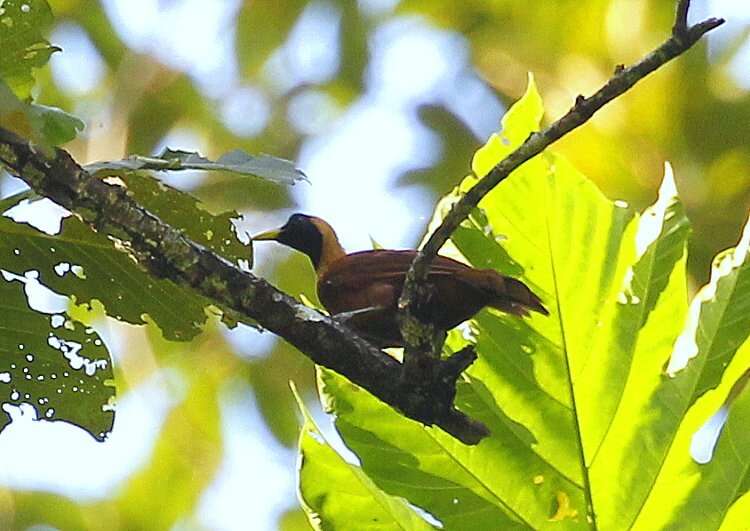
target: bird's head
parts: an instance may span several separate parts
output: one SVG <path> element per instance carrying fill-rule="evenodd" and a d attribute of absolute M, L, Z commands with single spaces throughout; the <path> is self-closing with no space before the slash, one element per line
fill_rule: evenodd
<path fill-rule="evenodd" d="M 338 246 L 338 240 L 333 230 L 328 223 L 317 217 L 297 213 L 292 215 L 282 227 L 261 233 L 253 237 L 253 241 L 273 240 L 293 248 L 306 254 L 311 260 L 317 270 L 321 262 L 321 258 L 326 249 L 334 244 Z"/>

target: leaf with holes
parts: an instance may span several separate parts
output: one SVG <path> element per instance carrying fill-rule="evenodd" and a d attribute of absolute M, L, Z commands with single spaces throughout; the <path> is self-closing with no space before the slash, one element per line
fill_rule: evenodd
<path fill-rule="evenodd" d="M 29 308 L 22 279 L 7 273 L 0 273 L 0 378 L 0 401 L 6 414 L 0 417 L 0 431 L 8 424 L 13 414 L 7 407 L 29 404 L 34 407 L 39 418 L 51 421 L 61 420 L 78 425 L 99 440 L 103 440 L 112 428 L 114 417 L 114 386 L 111 360 L 106 347 L 94 330 L 72 320 L 65 314 L 45 314 Z"/>
<path fill-rule="evenodd" d="M 60 49 L 51 45 L 44 37 L 45 30 L 53 23 L 53 15 L 46 0 L 4 0 L 0 5 L 0 51 L 0 79 L 4 81 L 21 100 L 29 99 L 34 82 L 32 69 L 44 66 L 49 59 L 50 55 Z"/>
<path fill-rule="evenodd" d="M 446 346 L 455 351 L 471 337 L 480 356 L 458 387 L 457 407 L 488 425 L 492 435 L 475 447 L 465 446 L 436 428 L 426 428 L 403 417 L 341 377 L 322 370 L 320 391 L 328 410 L 336 415 L 336 426 L 374 483 L 390 495 L 401 496 L 438 518 L 447 529 L 509 528 L 608 529 L 716 528 L 749 519 L 750 435 L 746 427 L 750 394 L 745 388 L 750 360 L 750 223 L 738 247 L 717 257 L 711 281 L 689 307 L 685 263 L 689 229 L 669 165 L 655 204 L 638 215 L 623 203 L 608 201 L 596 187 L 560 156 L 547 152 L 527 162 L 489 194 L 442 251 L 481 267 L 491 267 L 523 279 L 541 297 L 551 314 L 520 319 L 490 310 L 479 313 L 465 333 L 451 332 Z M 539 127 L 543 107 L 532 81 L 526 95 L 505 115 L 502 133 L 493 136 L 474 158 L 474 173 L 481 176 Z M 451 203 L 477 179 L 469 176 L 454 193 L 440 202 L 433 227 Z"/>
<path fill-rule="evenodd" d="M 42 283 L 56 292 L 74 297 L 76 303 L 89 305 L 96 300 L 103 305 L 108 315 L 132 324 L 144 324 L 147 316 L 160 327 L 165 337 L 174 340 L 188 340 L 200 333 L 210 301 L 165 279 L 157 279 L 145 272 L 106 235 L 93 231 L 75 217 L 64 217 L 59 233 L 48 234 L 23 223 L 14 222 L 6 216 L 18 215 L 18 209 L 41 209 L 48 201 L 30 203 L 20 195 L 0 202 L 0 233 L 0 267 L 19 275 L 31 270 L 38 271 Z M 182 228 L 189 237 L 233 261 L 252 259 L 248 247 L 239 242 L 231 220 L 236 213 L 214 216 L 202 209 L 191 196 L 170 188 L 147 176 L 131 175 L 118 179 L 117 184 L 127 187 L 129 192 L 152 212 L 175 227 Z"/>
<path fill-rule="evenodd" d="M 210 214 L 194 196 L 176 189 L 145 173 L 137 172 L 128 174 L 110 181 L 119 183 L 127 188 L 129 194 L 133 196 L 142 207 L 158 216 L 162 220 L 183 231 L 187 237 L 235 263 L 246 262 L 248 267 L 252 267 L 252 246 L 244 244 L 239 238 L 233 220 L 239 218 L 240 214 L 235 211 L 228 211 L 217 214 Z"/>

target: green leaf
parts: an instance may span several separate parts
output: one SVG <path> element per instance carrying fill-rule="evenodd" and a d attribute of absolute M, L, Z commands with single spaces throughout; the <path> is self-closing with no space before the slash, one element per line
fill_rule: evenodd
<path fill-rule="evenodd" d="M 30 308 L 23 290 L 23 282 L 6 273 L 0 273 L 0 387 L 0 404 L 30 404 L 35 407 L 39 418 L 51 421 L 65 421 L 83 428 L 99 441 L 104 440 L 112 428 L 114 417 L 114 388 L 111 358 L 105 345 L 94 330 L 70 319 L 67 314 L 44 314 Z M 4 255 L 8 250 L 5 238 L 0 238 L 0 254 Z M 0 430 L 9 423 L 7 414 L 0 417 Z"/>
<path fill-rule="evenodd" d="M 93 231 L 74 216 L 64 218 L 60 234 L 48 234 L 0 215 L 0 267 L 18 274 L 31 270 L 39 271 L 41 282 L 56 292 L 73 297 L 77 304 L 92 305 L 94 301 L 100 302 L 109 316 L 133 324 L 145 324 L 147 316 L 160 327 L 165 337 L 174 340 L 188 340 L 198 335 L 207 318 L 206 309 L 212 302 L 165 279 L 157 279 L 144 271 L 106 235 Z M 131 174 L 111 182 L 126 187 L 139 203 L 166 222 L 184 231 L 188 237 L 234 262 L 242 260 L 252 262 L 251 248 L 239 242 L 232 219 L 238 216 L 234 211 L 215 216 L 202 209 L 196 199 L 147 176 Z M 20 194 L 0 202 L 0 213 L 6 212 L 26 196 Z"/>
<path fill-rule="evenodd" d="M 0 79 L 4 81 L 20 99 L 25 100 L 30 98 L 34 80 L 31 70 L 45 65 L 52 53 L 61 49 L 51 45 L 43 36 L 46 30 L 53 23 L 53 15 L 46 0 L 4 0 L 0 5 L 0 70 Z"/>
<path fill-rule="evenodd" d="M 4 489 L 1 492 L 12 510 L 3 510 L 0 514 L 0 526 L 4 529 L 27 529 L 44 524 L 55 529 L 87 529 L 87 515 L 79 503 L 68 497 L 39 490 L 24 491 Z"/>
<path fill-rule="evenodd" d="M 220 214 L 210 214 L 194 196 L 171 187 L 147 174 L 137 172 L 122 175 L 121 180 L 138 203 L 167 223 L 183 231 L 192 240 L 212 250 L 232 262 L 247 261 L 250 268 L 253 260 L 252 246 L 243 244 L 239 239 L 233 220 L 241 217 L 236 211 L 227 211 Z M 118 183 L 117 178 L 109 182 Z"/>
<path fill-rule="evenodd" d="M 237 149 L 224 154 L 215 161 L 208 159 L 195 152 L 180 151 L 167 148 L 161 154 L 151 157 L 133 155 L 123 160 L 98 162 L 87 165 L 83 168 L 93 174 L 116 174 L 121 175 L 141 170 L 172 171 L 186 170 L 227 171 L 245 175 L 251 175 L 284 184 L 294 184 L 298 181 L 307 179 L 304 173 L 293 165 L 290 161 L 266 155 L 254 156 L 248 154 L 241 150 Z"/>
<path fill-rule="evenodd" d="M 289 0 L 282 3 L 272 0 L 260 0 L 243 4 L 238 14 L 236 48 L 240 67 L 247 78 L 256 78 L 260 69 L 276 49 L 282 45 L 306 4 L 305 0 Z M 273 20 L 273 24 L 268 23 Z"/>
<path fill-rule="evenodd" d="M 303 415 L 304 423 L 299 437 L 300 469 L 299 490 L 303 507 L 312 526 L 321 530 L 371 529 L 384 530 L 423 530 L 434 529 L 401 498 L 390 496 L 377 487 L 360 468 L 347 462 L 326 442 L 300 398 L 297 395 L 297 403 Z"/>
<path fill-rule="evenodd" d="M 55 107 L 51 107 L 37 104 L 31 104 L 28 108 L 28 112 L 31 122 L 40 133 L 42 137 L 47 144 L 55 146 L 63 144 L 76 138 L 77 134 L 83 130 L 85 126 L 84 122 L 75 116 Z"/>
<path fill-rule="evenodd" d="M 132 324 L 144 324 L 148 315 L 161 329 L 166 337 L 176 340 L 188 340 L 199 333 L 201 324 L 206 320 L 204 308 L 209 302 L 165 280 L 153 278 L 138 267 L 128 255 L 118 250 L 105 235 L 94 232 L 75 217 L 64 218 L 60 234 L 51 235 L 0 215 L 0 268 L 19 274 L 29 270 L 38 271 L 40 282 L 55 291 L 72 297 L 77 304 L 90 305 L 96 300 L 103 305 L 108 315 Z"/>
<path fill-rule="evenodd" d="M 513 465 L 513 471 L 501 466 L 496 456 L 500 454 L 509 458 L 522 450 L 526 440 L 509 438 L 513 445 L 506 447 L 494 438 L 477 447 L 467 447 L 437 429 L 424 427 L 404 417 L 366 392 L 331 371 L 320 369 L 320 391 L 327 410 L 336 414 L 336 427 L 347 445 L 360 459 L 364 471 L 380 489 L 389 494 L 402 497 L 436 517 L 448 529 L 519 529 L 525 527 L 520 516 L 497 493 L 505 488 L 514 490 L 516 499 L 523 494 L 536 493 L 527 503 L 530 507 L 537 506 L 540 522 L 554 514 L 549 503 L 562 487 L 574 492 L 569 483 L 548 473 L 545 481 L 538 485 L 533 481 L 545 471 L 530 461 L 525 471 Z M 475 396 L 465 384 L 459 387 L 461 405 L 466 412 L 486 423 L 494 433 L 509 431 L 505 426 L 506 417 L 495 417 L 481 399 L 472 400 Z M 523 476 L 523 484 L 516 481 L 518 476 Z"/>
<path fill-rule="evenodd" d="M 673 356 L 666 368 L 670 375 L 669 384 L 685 406 L 694 404 L 687 412 L 676 433 L 672 435 L 663 467 L 651 486 L 651 494 L 644 504 L 637 522 L 658 523 L 671 529 L 688 524 L 702 529 L 716 529 L 728 518 L 737 518 L 737 514 L 729 515 L 734 505 L 750 486 L 750 439 L 747 428 L 750 394 L 744 389 L 750 365 L 750 344 L 747 320 L 750 307 L 750 219 L 738 246 L 722 253 L 715 259 L 710 282 L 694 297 L 685 327 L 675 344 Z M 727 408 L 729 418 L 721 433 L 711 461 L 706 464 L 699 464 L 689 457 L 695 434 L 721 408 Z M 674 415 L 673 408 L 666 412 L 666 404 L 654 412 L 664 415 Z M 664 505 L 667 499 L 673 502 L 675 506 Z M 711 511 L 700 511 L 705 506 L 711 507 Z M 682 368 L 688 357 L 692 357 L 686 367 Z M 746 507 L 743 514 L 750 514 Z"/>
<path fill-rule="evenodd" d="M 403 497 L 437 517 L 449 529 L 506 528 L 540 528 L 659 529 L 666 526 L 717 529 L 725 519 L 747 513 L 747 503 L 733 510 L 750 486 L 750 443 L 745 435 L 748 394 L 738 383 L 750 364 L 748 341 L 750 304 L 749 228 L 738 247 L 719 256 L 710 285 L 699 293 L 688 312 L 685 264 L 689 227 L 668 165 L 657 203 L 638 216 L 620 202 L 612 202 L 563 158 L 547 152 L 527 162 L 487 196 L 441 252 L 521 278 L 541 297 L 551 314 L 521 319 L 491 310 L 482 312 L 470 324 L 470 334 L 480 356 L 458 387 L 456 406 L 489 426 L 492 435 L 475 447 L 466 447 L 436 428 L 426 428 L 403 417 L 345 379 L 323 370 L 320 391 L 346 443 L 360 458 L 364 472 L 386 493 Z M 538 127 L 543 108 L 532 83 L 524 98 L 507 113 L 502 134 L 493 136 L 474 158 L 474 171 L 481 176 Z M 730 414 L 710 462 L 699 466 L 689 453 L 695 432 L 723 406 Z M 433 227 L 476 178 L 469 177 L 438 205 Z M 452 332 L 446 344 L 453 351 L 467 343 L 463 333 Z M 685 358 L 693 356 L 684 370 L 674 360 Z"/>
<path fill-rule="evenodd" d="M 80 119 L 58 108 L 35 104 L 21 102 L 2 79 L 0 79 L 0 126 L 7 128 L 44 146 L 54 146 L 73 140 L 82 129 L 86 126 Z"/>
<path fill-rule="evenodd" d="M 472 161 L 472 170 L 476 176 L 483 177 L 503 158 L 521 145 L 531 133 L 539 130 L 539 125 L 544 113 L 542 101 L 537 91 L 533 75 L 529 73 L 527 91 L 521 99 L 510 108 L 502 120 L 502 131 L 498 134 L 493 134 L 484 146 L 477 151 Z"/>

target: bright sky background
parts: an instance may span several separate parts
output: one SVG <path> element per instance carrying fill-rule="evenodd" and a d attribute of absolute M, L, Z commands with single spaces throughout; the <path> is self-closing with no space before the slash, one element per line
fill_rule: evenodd
<path fill-rule="evenodd" d="M 422 195 L 404 188 L 393 194 L 393 180 L 405 170 L 431 164 L 444 148 L 416 119 L 416 105 L 441 101 L 471 125 L 478 138 L 485 138 L 498 127 L 503 108 L 471 71 L 467 43 L 458 35 L 433 28 L 418 18 L 401 18 L 380 27 L 370 43 L 373 56 L 363 97 L 342 115 L 337 115 L 324 95 L 307 90 L 292 105 L 312 130 L 322 134 L 303 145 L 298 162 L 313 184 L 294 187 L 303 211 L 324 217 L 338 229 L 343 244 L 351 251 L 370 247 L 370 236 L 386 247 L 412 246 L 425 226 L 430 207 Z M 161 374 L 119 400 L 115 428 L 106 444 L 99 444 L 81 430 L 66 424 L 37 421 L 32 407 L 9 408 L 14 421 L 0 436 L 0 483 L 12 487 L 45 489 L 88 500 L 108 496 L 147 460 L 165 415 L 179 399 L 179 387 L 170 374 Z M 161 2 L 154 0 L 106 0 L 106 9 L 123 39 L 136 50 L 153 54 L 164 62 L 188 72 L 207 96 L 215 100 L 229 128 L 248 135 L 262 127 L 269 114 L 267 96 L 256 87 L 243 85 L 232 58 L 233 22 L 240 0 Z M 256 530 L 275 529 L 276 518 L 294 504 L 296 452 L 281 447 L 267 431 L 248 390 L 238 383 L 227 390 L 222 415 L 226 447 L 223 465 L 212 487 L 206 492 L 198 510 L 199 521 L 212 530 L 243 530 L 251 520 Z M 337 72 L 338 13 L 332 5 L 322 2 L 312 5 L 302 17 L 286 45 L 268 65 L 268 75 L 283 91 L 304 81 L 321 81 Z M 73 93 L 85 93 L 97 85 L 105 71 L 101 59 L 80 29 L 69 25 L 58 28 L 50 40 L 66 50 L 53 56 L 51 66 L 56 82 Z M 746 0 L 709 0 L 708 11 L 750 19 Z M 230 334 L 230 339 L 263 351 L 274 338 L 243 329 Z M 175 131 L 167 143 L 186 149 L 202 149 L 200 135 L 192 131 Z M 127 326 L 110 322 L 101 331 L 115 359 L 122 355 L 118 327 Z M 395 0 L 359 0 L 365 11 L 375 14 L 392 10 Z M 288 212 L 277 219 L 249 216 L 244 226 L 255 231 L 281 223 Z M 750 42 L 738 60 L 736 74 L 749 85 Z M 107 118 L 90 116 L 85 108 L 72 110 L 92 120 Z M 333 438 L 328 420 L 320 417 L 320 425 Z M 6 185 L 0 192 L 7 195 L 17 184 Z M 261 250 L 259 262 L 265 253 L 287 252 Z M 190 185 L 182 175 L 181 186 Z"/>

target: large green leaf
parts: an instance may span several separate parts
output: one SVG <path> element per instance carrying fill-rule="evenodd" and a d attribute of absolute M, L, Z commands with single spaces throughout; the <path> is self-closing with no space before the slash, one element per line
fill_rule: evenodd
<path fill-rule="evenodd" d="M 547 152 L 526 163 L 484 199 L 443 250 L 480 267 L 491 267 L 523 279 L 538 293 L 550 311 L 550 317 L 536 315 L 524 320 L 490 311 L 481 312 L 470 327 L 480 356 L 458 388 L 457 405 L 489 426 L 493 435 L 475 447 L 466 447 L 436 428 L 426 428 L 406 419 L 344 379 L 324 370 L 320 390 L 347 445 L 356 453 L 369 477 L 387 493 L 403 497 L 439 518 L 447 529 L 547 528 L 654 529 L 670 524 L 678 528 L 717 529 L 729 514 L 737 522 L 748 509 L 731 507 L 749 489 L 750 443 L 740 427 L 746 422 L 747 394 L 738 383 L 730 401 L 730 390 L 747 368 L 750 296 L 749 228 L 738 248 L 719 257 L 711 284 L 699 294 L 688 313 L 685 267 L 688 226 L 669 165 L 656 203 L 638 216 L 623 203 L 608 201 L 593 184 L 560 157 Z M 502 134 L 494 135 L 475 156 L 473 170 L 480 177 L 538 127 L 544 109 L 532 81 L 526 95 L 505 115 Z M 723 405 L 730 415 L 710 463 L 698 465 L 689 454 L 695 432 Z M 468 177 L 454 193 L 440 202 L 433 225 L 476 177 Z M 465 334 L 452 333 L 446 345 L 455 350 L 466 343 Z M 687 353 L 693 358 L 682 371 L 676 361 Z"/>
<path fill-rule="evenodd" d="M 127 172 L 121 176 L 121 181 L 140 205 L 170 225 L 180 229 L 192 240 L 212 250 L 233 262 L 248 261 L 248 266 L 252 266 L 252 246 L 244 244 L 240 241 L 233 220 L 239 218 L 240 214 L 235 211 L 228 211 L 217 214 L 209 213 L 197 198 L 174 188 L 146 173 L 140 172 L 133 173 Z M 119 182 L 116 177 L 113 182 Z"/>
<path fill-rule="evenodd" d="M 434 529 L 402 499 L 388 495 L 375 485 L 371 479 L 357 466 L 347 462 L 326 442 L 300 398 L 296 398 L 303 415 L 304 421 L 299 440 L 300 464 L 300 479 L 299 486 L 302 503 L 310 522 L 315 529 L 326 530 L 401 530 L 410 529 L 423 530 Z"/>
<path fill-rule="evenodd" d="M 29 307 L 22 280 L 7 273 L 0 273 L 0 385 L 0 404 L 19 405 L 25 403 L 34 405 L 39 418 L 51 421 L 61 420 L 80 426 L 98 440 L 104 440 L 112 428 L 114 417 L 114 385 L 111 359 L 106 347 L 94 330 L 70 319 L 67 314 L 44 314 Z M 0 256 L 10 251 L 5 238 L 0 238 Z M 0 431 L 10 422 L 7 413 L 0 416 Z"/>

